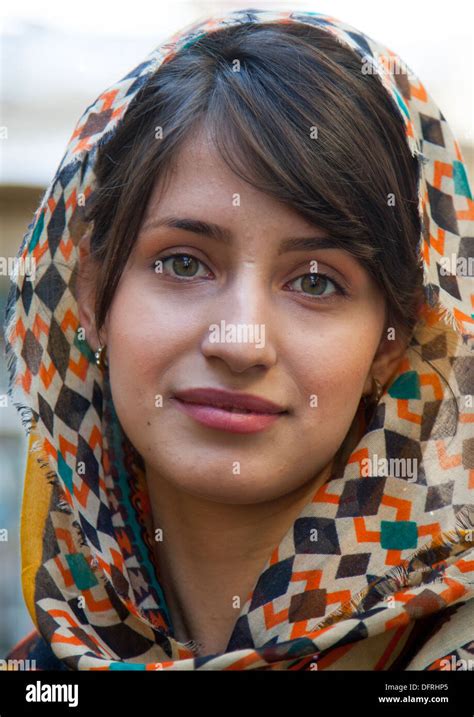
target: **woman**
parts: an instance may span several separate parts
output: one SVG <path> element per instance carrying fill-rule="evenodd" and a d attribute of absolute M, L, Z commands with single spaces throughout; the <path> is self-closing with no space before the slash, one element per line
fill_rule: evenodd
<path fill-rule="evenodd" d="M 318 13 L 238 11 L 185 29 L 97 99 L 81 116 L 60 166 L 37 211 L 17 256 L 37 258 L 34 281 L 16 276 L 6 315 L 12 397 L 31 435 L 22 516 L 23 589 L 36 629 L 10 655 L 35 657 L 39 669 L 289 669 L 420 670 L 454 669 L 473 656 L 472 443 L 472 283 L 457 261 L 467 256 L 472 228 L 472 201 L 462 156 L 447 123 L 421 83 L 396 55 L 355 29 Z"/>

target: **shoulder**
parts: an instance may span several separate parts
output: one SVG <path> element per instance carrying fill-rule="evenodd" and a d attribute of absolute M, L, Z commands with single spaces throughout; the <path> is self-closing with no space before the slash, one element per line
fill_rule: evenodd
<path fill-rule="evenodd" d="M 35 629 L 13 646 L 6 656 L 5 660 L 12 661 L 25 661 L 17 666 L 12 666 L 12 669 L 47 670 L 67 670 L 67 668 L 54 654 L 50 646 L 42 636 Z"/>

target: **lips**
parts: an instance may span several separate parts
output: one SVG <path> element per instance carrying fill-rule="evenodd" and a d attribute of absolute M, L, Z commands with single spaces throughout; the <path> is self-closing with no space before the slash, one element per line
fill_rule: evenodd
<path fill-rule="evenodd" d="M 266 430 L 289 414 L 289 411 L 271 401 L 253 395 L 208 388 L 182 390 L 171 397 L 171 402 L 180 412 L 184 413 L 200 424 L 210 429 L 240 434 L 247 434 L 258 433 Z"/>
<path fill-rule="evenodd" d="M 270 400 L 249 394 L 243 393 L 238 393 L 221 389 L 201 388 L 195 388 L 178 392 L 173 396 L 177 399 L 184 402 L 216 407 L 234 413 L 274 414 L 287 413 L 287 410 Z"/>

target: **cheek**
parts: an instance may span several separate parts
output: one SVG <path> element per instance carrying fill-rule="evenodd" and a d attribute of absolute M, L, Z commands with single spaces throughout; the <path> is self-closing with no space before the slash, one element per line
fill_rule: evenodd
<path fill-rule="evenodd" d="M 174 341 L 178 341 L 175 320 L 168 306 L 165 311 L 150 304 L 150 297 L 134 283 L 129 280 L 122 280 L 112 302 L 107 319 L 107 350 L 111 390 L 115 407 L 121 423 L 127 429 L 129 423 L 136 423 L 137 417 L 141 416 L 143 422 L 143 412 L 155 410 L 155 395 L 160 392 L 159 380 L 173 362 Z"/>
<path fill-rule="evenodd" d="M 303 342 L 294 346 L 294 355 L 293 370 L 295 381 L 299 387 L 305 425 L 309 432 L 314 434 L 315 425 L 327 435 L 337 440 L 343 438 L 348 429 L 357 409 L 379 340 L 379 322 L 367 322 L 364 330 L 354 331 L 353 326 L 358 324 L 341 324 L 335 321 L 331 326 L 310 338 L 306 332 Z"/>
<path fill-rule="evenodd" d="M 159 295 L 151 291 L 145 280 L 140 281 L 133 277 L 124 276 L 115 295 L 109 312 L 107 324 L 107 336 L 108 352 L 117 367 L 132 367 L 142 378 L 154 368 L 155 372 L 168 363 L 176 349 L 190 334 L 191 326 L 195 320 L 188 312 L 184 312 L 177 302 L 169 300 L 164 294 Z"/>

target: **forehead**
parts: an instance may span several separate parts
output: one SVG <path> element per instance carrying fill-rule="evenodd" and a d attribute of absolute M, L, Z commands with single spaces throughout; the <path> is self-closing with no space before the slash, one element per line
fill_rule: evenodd
<path fill-rule="evenodd" d="M 228 192 L 230 187 L 235 187 L 235 191 L 242 190 L 244 182 L 224 162 L 214 142 L 209 134 L 205 129 L 201 129 L 198 133 L 187 138 L 171 161 L 168 173 L 168 182 L 170 191 L 176 191 L 178 184 L 181 192 L 185 184 L 187 192 L 192 189 L 197 190 L 203 185 L 209 190 L 211 184 L 215 189 L 220 185 L 225 185 Z M 160 180 L 157 181 L 158 188 L 163 188 Z"/>
<path fill-rule="evenodd" d="M 224 224 L 247 223 L 251 222 L 279 227 L 280 232 L 297 228 L 301 232 L 316 231 L 315 225 L 308 221 L 289 205 L 258 189 L 235 173 L 223 160 L 210 134 L 204 129 L 185 141 L 171 162 L 167 172 L 156 180 L 147 208 L 145 220 L 163 215 L 174 214 L 181 217 L 184 211 L 198 218 Z"/>

